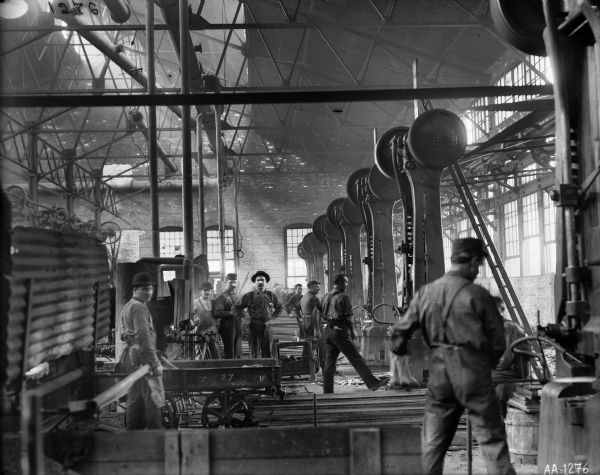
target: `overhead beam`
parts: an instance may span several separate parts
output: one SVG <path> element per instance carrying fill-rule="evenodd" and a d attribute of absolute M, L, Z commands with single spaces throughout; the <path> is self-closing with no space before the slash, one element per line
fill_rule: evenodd
<path fill-rule="evenodd" d="M 369 89 L 330 90 L 305 92 L 283 91 L 232 93 L 224 92 L 219 93 L 152 95 L 64 95 L 50 96 L 24 95 L 0 95 L 0 104 L 4 107 L 63 107 L 68 106 L 91 107 L 119 107 L 141 105 L 160 105 L 164 106 L 185 105 L 269 104 L 338 102 L 353 101 L 359 102 L 376 101 L 397 101 L 419 99 L 440 99 L 526 95 L 552 95 L 552 85 L 531 85 L 527 86 L 487 86 L 427 88 Z"/>

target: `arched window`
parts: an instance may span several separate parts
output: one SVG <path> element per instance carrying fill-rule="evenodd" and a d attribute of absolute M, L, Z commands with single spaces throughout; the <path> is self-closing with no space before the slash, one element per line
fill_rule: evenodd
<path fill-rule="evenodd" d="M 305 285 L 307 276 L 307 269 L 305 261 L 298 256 L 297 248 L 300 243 L 306 234 L 312 232 L 312 227 L 307 224 L 292 224 L 284 228 L 286 275 L 286 288 L 292 288 L 299 283 Z"/>
<path fill-rule="evenodd" d="M 209 274 L 212 276 L 216 276 L 220 275 L 221 267 L 221 252 L 218 226 L 210 226 L 206 228 L 207 240 L 207 257 L 209 268 Z M 230 226 L 225 226 L 224 230 L 225 250 L 225 273 L 236 273 L 235 256 L 235 249 L 234 228 Z"/>
<path fill-rule="evenodd" d="M 183 231 L 182 227 L 176 226 L 169 226 L 160 228 L 159 233 L 160 253 L 160 257 L 174 257 L 178 255 L 184 254 L 183 241 Z"/>

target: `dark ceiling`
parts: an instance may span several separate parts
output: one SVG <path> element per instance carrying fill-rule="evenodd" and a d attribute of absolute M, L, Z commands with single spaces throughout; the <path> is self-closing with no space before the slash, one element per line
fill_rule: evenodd
<path fill-rule="evenodd" d="M 491 24 L 488 0 L 266 0 L 209 2 L 192 0 L 190 4 L 189 57 L 191 92 L 236 91 L 299 91 L 293 104 L 225 105 L 222 117 L 222 136 L 230 164 L 243 180 L 243 175 L 278 173 L 338 172 L 347 177 L 358 168 L 373 165 L 374 140 L 393 126 L 410 125 L 414 119 L 414 101 L 298 102 L 315 91 L 346 89 L 369 91 L 417 87 L 492 86 L 500 73 L 524 56 L 501 40 Z M 6 10 L 12 2 L 25 1 L 30 8 L 20 19 L 1 19 L 0 74 L 2 96 L 25 94 L 41 98 L 57 95 L 145 94 L 148 75 L 145 0 L 83 2 L 80 14 L 61 14 L 60 1 L 10 0 L 0 7 Z M 147 107 L 41 107 L 2 107 L 0 156 L 5 184 L 26 182 L 29 171 L 28 144 L 35 135 L 40 161 L 41 186 L 62 186 L 64 155 L 74 155 L 80 176 L 91 175 L 94 169 L 103 169 L 107 190 L 117 182 L 109 178 L 117 173 L 147 179 Z M 178 0 L 154 1 L 154 50 L 157 94 L 177 93 L 181 89 L 178 8 Z M 181 107 L 157 107 L 159 153 L 166 164 L 178 165 L 181 154 Z M 202 154 L 207 160 L 206 172 L 214 173 L 215 123 L 211 106 L 192 107 L 192 128 L 199 117 L 204 127 Z M 467 115 L 477 97 L 462 99 L 435 99 L 432 106 Z M 538 122 L 525 120 L 504 139 L 539 131 Z M 491 155 L 472 153 L 467 164 L 491 167 Z M 112 19 L 121 3 L 128 7 L 131 15 L 122 24 Z M 160 168 L 163 178 L 175 179 L 181 172 L 172 173 Z"/>

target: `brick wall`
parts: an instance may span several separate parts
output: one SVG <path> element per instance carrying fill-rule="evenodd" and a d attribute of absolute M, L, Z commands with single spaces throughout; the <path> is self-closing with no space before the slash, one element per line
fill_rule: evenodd
<path fill-rule="evenodd" d="M 266 270 L 271 276 L 271 285 L 277 282 L 285 287 L 284 240 L 284 227 L 293 224 L 306 224 L 311 226 L 317 216 L 324 214 L 329 203 L 335 199 L 346 196 L 347 177 L 336 174 L 292 174 L 278 175 L 265 174 L 243 176 L 237 195 L 238 222 L 241 240 L 237 245 L 243 252 L 243 257 L 238 260 L 238 270 L 240 281 L 258 269 Z M 120 208 L 123 218 L 131 224 L 119 223 L 123 229 L 140 229 L 140 257 L 151 256 L 151 239 L 149 215 L 149 193 L 144 191 L 123 202 Z M 182 226 L 181 190 L 163 190 L 159 194 L 160 226 Z M 205 189 L 205 225 L 210 226 L 218 224 L 216 185 L 212 182 Z M 226 188 L 224 193 L 225 225 L 235 227 L 236 223 L 234 208 L 234 190 L 232 186 Z M 197 190 L 194 190 L 194 246 L 197 254 L 200 246 Z"/>
<path fill-rule="evenodd" d="M 556 308 L 554 300 L 554 283 L 555 273 L 536 276 L 520 277 L 512 277 L 511 281 L 524 312 L 532 329 L 536 329 L 538 312 L 541 324 L 544 325 L 555 322 L 556 312 Z M 494 295 L 499 295 L 498 288 L 493 278 L 478 279 L 477 283 L 485 287 Z"/>

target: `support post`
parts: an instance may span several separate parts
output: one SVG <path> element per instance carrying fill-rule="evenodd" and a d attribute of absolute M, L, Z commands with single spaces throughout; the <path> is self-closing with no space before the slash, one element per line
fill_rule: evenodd
<path fill-rule="evenodd" d="M 64 152 L 65 167 L 66 185 L 67 192 L 66 201 L 66 206 L 67 212 L 69 217 L 74 215 L 74 203 L 76 190 L 75 187 L 74 171 L 75 149 L 65 149 Z"/>
<path fill-rule="evenodd" d="M 37 133 L 36 128 L 32 125 L 28 124 L 31 128 L 28 135 L 29 140 L 28 145 L 29 171 L 29 179 L 28 188 L 30 200 L 34 207 L 33 211 L 36 211 L 38 200 L 38 178 L 39 158 L 37 152 Z"/>
<path fill-rule="evenodd" d="M 223 197 L 224 189 L 224 178 L 226 171 L 226 165 L 221 135 L 221 118 L 222 106 L 214 106 L 215 124 L 215 135 L 217 168 L 217 203 L 218 221 L 219 235 L 220 257 L 220 283 L 224 282 L 225 278 L 225 240 L 224 217 L 224 201 Z"/>
<path fill-rule="evenodd" d="M 193 205 L 191 139 L 190 105 L 182 105 L 182 183 L 182 193 L 184 252 L 183 272 L 186 285 L 186 294 L 185 299 L 187 303 L 186 308 L 191 310 L 191 304 L 193 299 L 194 287 L 193 262 L 194 249 L 193 236 Z M 183 95 L 189 95 L 190 91 L 189 62 L 189 23 L 188 0 L 179 0 L 179 26 L 181 81 L 181 91 Z"/>
<path fill-rule="evenodd" d="M 198 189 L 198 211 L 199 221 L 200 245 L 199 254 L 207 254 L 207 241 L 205 219 L 205 201 L 204 178 L 203 151 L 203 114 L 201 113 L 197 115 L 196 122 L 196 128 L 197 150 L 199 174 L 198 175 L 199 184 Z"/>
<path fill-rule="evenodd" d="M 156 105 L 150 105 L 148 108 L 148 144 L 149 166 L 150 193 L 151 225 L 152 257 L 160 257 L 159 206 L 158 192 L 157 139 L 156 114 Z M 146 21 L 145 25 L 146 43 L 147 91 L 149 95 L 155 95 L 156 89 L 154 55 L 154 2 L 151 0 L 146 0 Z"/>

